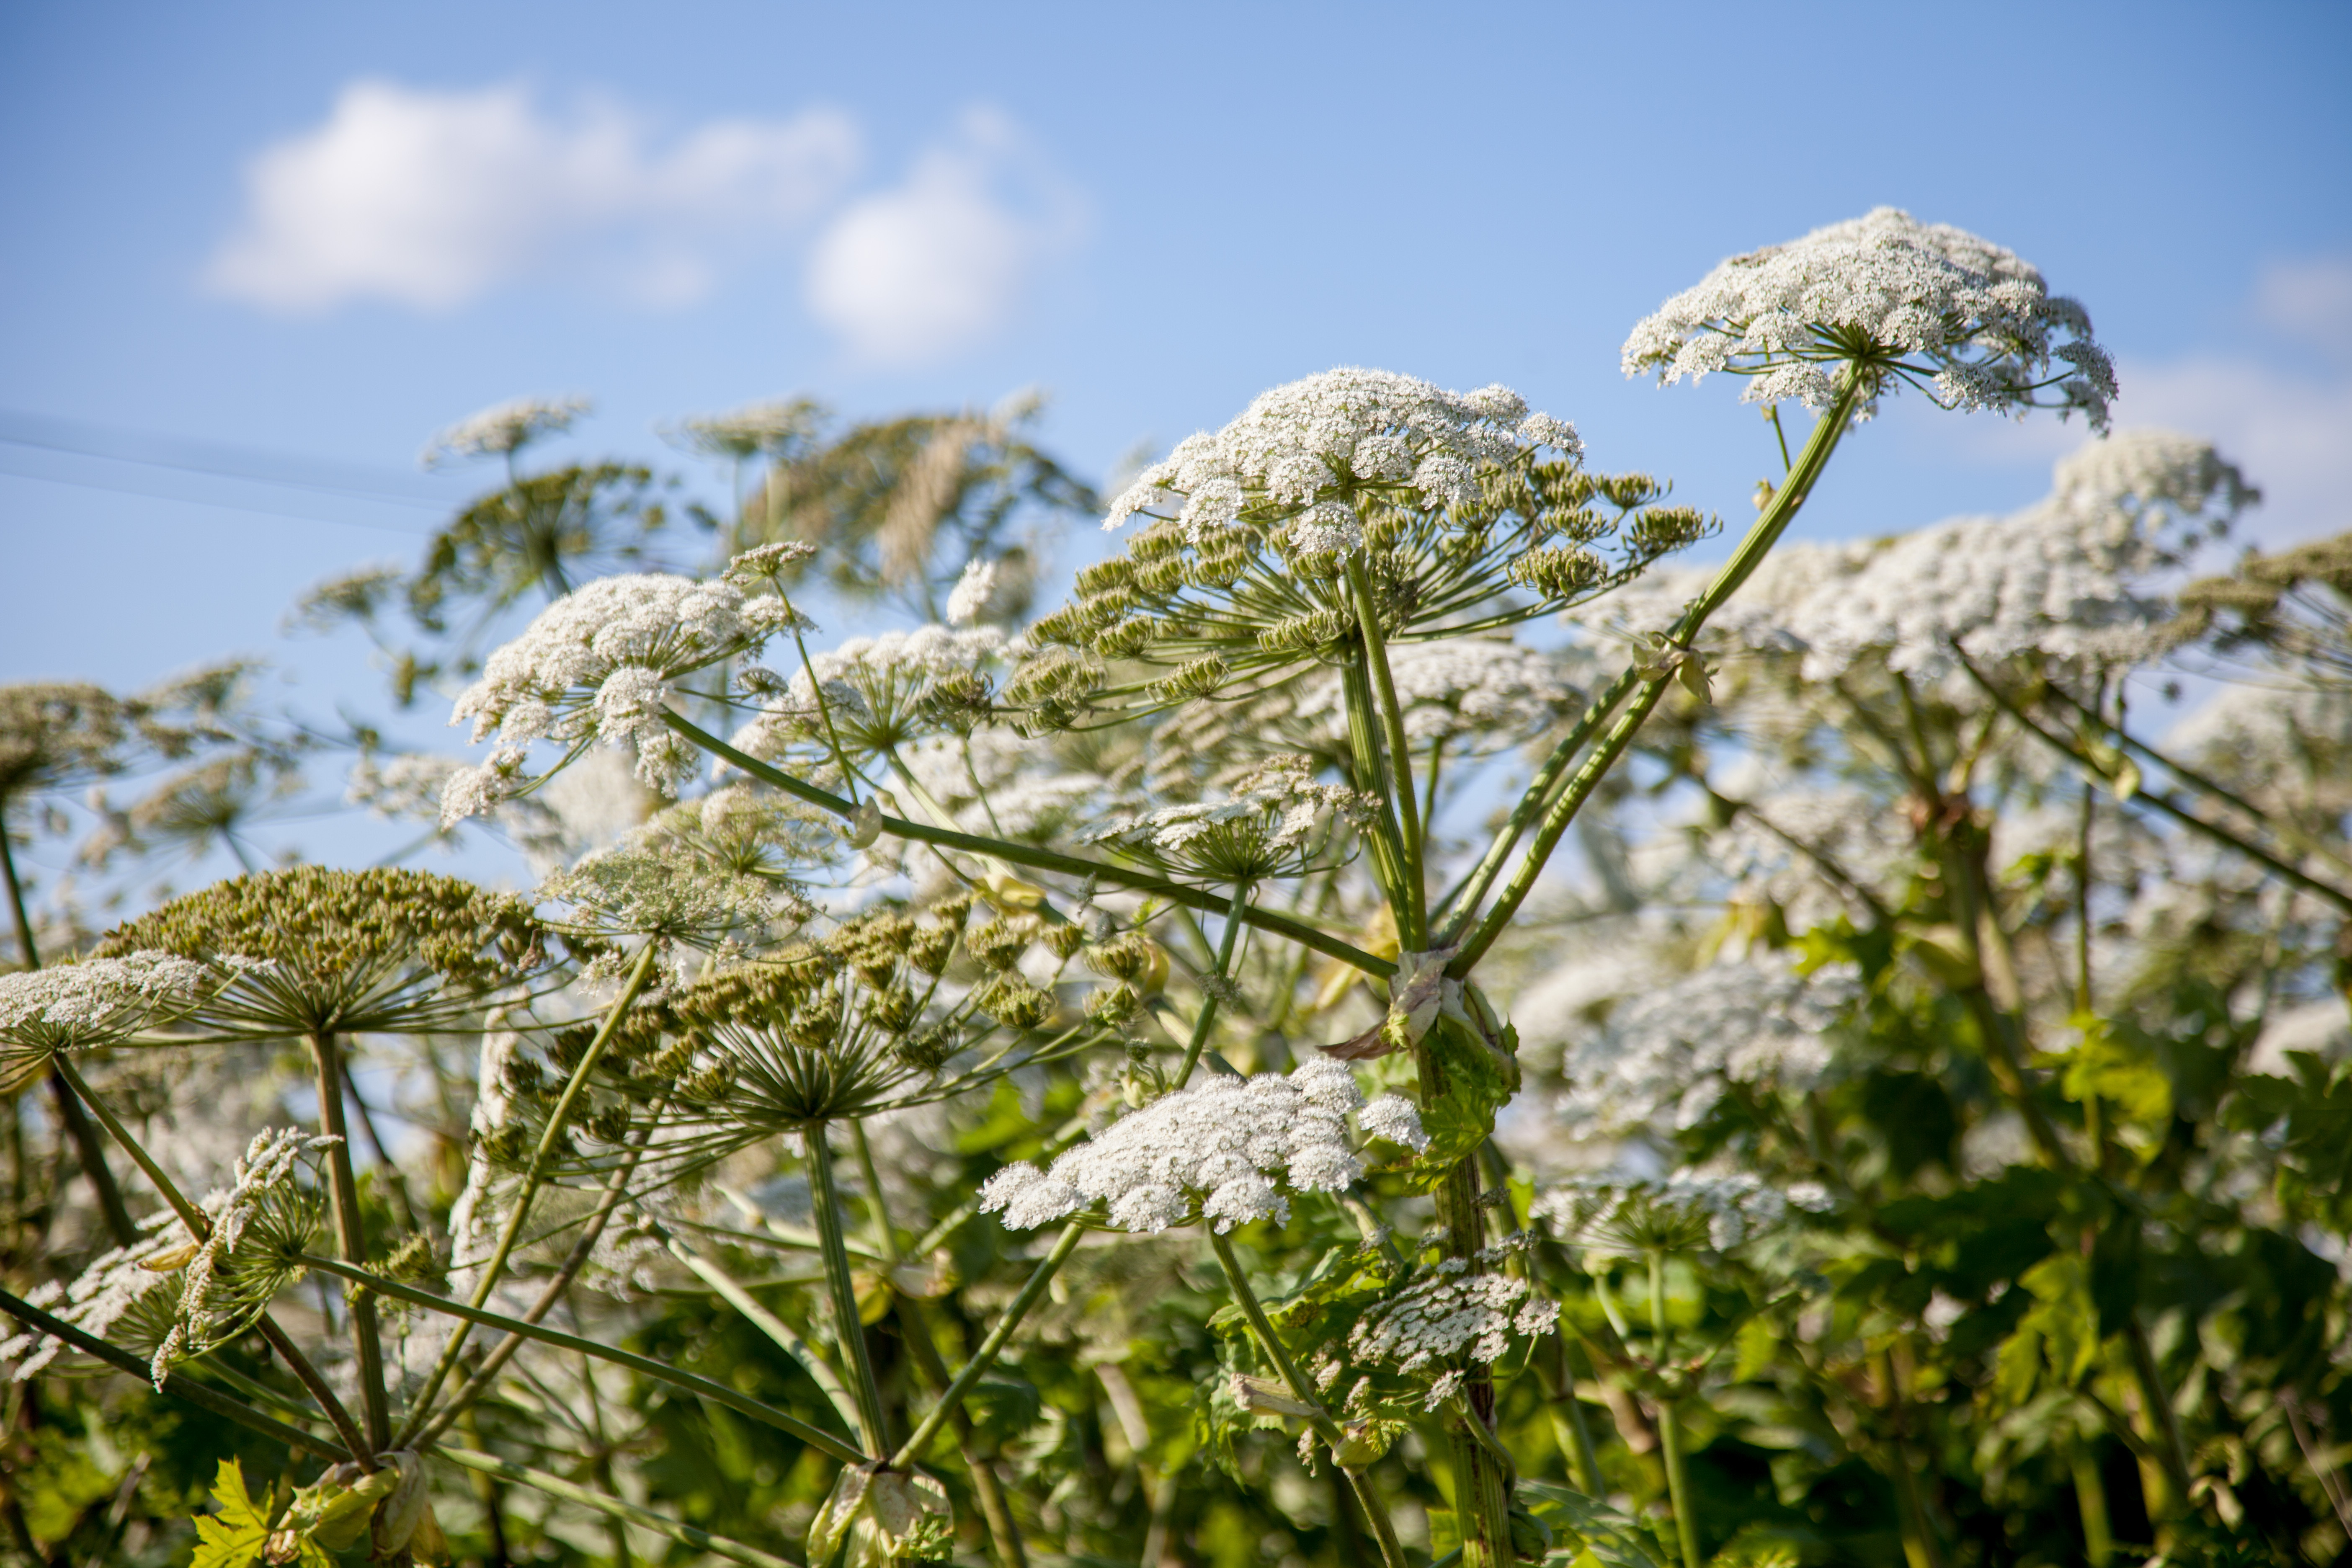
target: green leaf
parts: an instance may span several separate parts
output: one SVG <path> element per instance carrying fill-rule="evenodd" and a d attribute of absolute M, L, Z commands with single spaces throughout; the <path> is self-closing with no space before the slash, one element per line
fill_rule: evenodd
<path fill-rule="evenodd" d="M 249 1495 L 238 1460 L 220 1460 L 211 1495 L 219 1506 L 215 1513 L 194 1520 L 199 1539 L 190 1568 L 247 1568 L 258 1561 L 269 1533 L 269 1518 Z"/>
<path fill-rule="evenodd" d="M 1496 1114 L 1520 1087 L 1517 1060 L 1480 1037 L 1475 1028 L 1459 1018 L 1441 1015 L 1423 1041 L 1443 1087 L 1431 1102 L 1421 1107 L 1423 1126 L 1431 1142 L 1411 1169 L 1419 1184 L 1432 1188 L 1493 1133 Z M 1505 1045 L 1516 1044 L 1516 1035 L 1506 1029 Z"/>
<path fill-rule="evenodd" d="M 1605 1503 L 1557 1483 L 1521 1479 L 1514 1489 L 1514 1500 L 1552 1530 L 1559 1543 L 1543 1559 L 1544 1568 L 1667 1568 L 1637 1521 Z"/>

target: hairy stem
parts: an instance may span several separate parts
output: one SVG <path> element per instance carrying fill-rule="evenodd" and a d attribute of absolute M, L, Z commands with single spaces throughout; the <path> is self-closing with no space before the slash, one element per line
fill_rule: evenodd
<path fill-rule="evenodd" d="M 1367 567 L 1360 554 L 1349 557 L 1346 569 L 1355 599 L 1367 669 L 1385 735 L 1388 767 L 1388 787 L 1401 821 L 1402 869 L 1414 929 L 1425 935 L 1427 924 L 1424 826 L 1416 811 L 1410 748 Z"/>

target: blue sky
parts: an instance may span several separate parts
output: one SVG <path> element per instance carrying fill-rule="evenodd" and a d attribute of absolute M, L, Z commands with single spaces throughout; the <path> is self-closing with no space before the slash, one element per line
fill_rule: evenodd
<path fill-rule="evenodd" d="M 1338 363 L 1376 364 L 1464 387 L 1501 380 L 1582 427 L 1596 464 L 1673 475 L 1682 498 L 1737 517 L 1766 464 L 1764 431 L 1726 384 L 1662 391 L 1620 377 L 1616 349 L 1631 322 L 1726 255 L 1890 203 L 2009 245 L 2088 305 L 2126 379 L 2120 419 L 2213 435 L 2272 492 L 2257 531 L 2276 539 L 2344 529 L 2352 475 L 2352 12 L 2339 5 L 1221 6 L 20 5 L 0 18 L 0 679 L 79 676 L 130 686 L 229 651 L 274 658 L 307 704 L 375 701 L 360 645 L 283 638 L 283 607 L 310 581 L 364 560 L 405 556 L 464 479 L 417 477 L 414 455 L 437 426 L 520 393 L 592 393 L 600 408 L 570 448 L 664 458 L 652 421 L 805 390 L 853 415 L 983 403 L 1031 384 L 1053 394 L 1046 438 L 1097 476 L 1131 447 L 1222 422 L 1265 386 Z M 2031 500 L 2081 429 L 1938 416 L 1913 399 L 1853 441 L 1803 521 L 1816 536 L 1885 530 Z M 428 506 L 357 500 L 79 458 L 37 443 L 124 445 L 131 435 L 297 454 Z"/>

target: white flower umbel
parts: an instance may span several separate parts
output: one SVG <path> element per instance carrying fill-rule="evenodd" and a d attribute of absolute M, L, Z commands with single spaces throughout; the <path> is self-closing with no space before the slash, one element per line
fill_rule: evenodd
<path fill-rule="evenodd" d="M 1545 446 L 1574 458 L 1582 443 L 1568 422 L 1528 411 L 1519 395 L 1498 385 L 1462 395 L 1409 376 L 1361 369 L 1338 369 L 1270 390 L 1223 430 L 1189 437 L 1167 459 L 1146 469 L 1113 504 L 1104 526 L 1113 529 L 1137 514 L 1181 520 L 1192 538 L 1244 518 L 1268 524 L 1290 519 L 1315 536 L 1300 544 L 1309 553 L 1351 551 L 1362 542 L 1361 523 L 1350 499 L 1359 491 L 1383 490 L 1436 510 L 1477 500 L 1476 465 L 1508 461 Z"/>
<path fill-rule="evenodd" d="M 291 1181 L 303 1156 L 326 1151 L 342 1141 L 337 1137 L 307 1134 L 294 1128 L 266 1129 L 256 1135 L 234 1170 L 232 1188 L 211 1196 L 203 1203 L 212 1228 L 186 1266 L 177 1322 L 155 1352 L 152 1371 L 159 1387 L 174 1361 L 213 1344 L 221 1331 L 264 1304 L 284 1278 L 266 1273 L 262 1283 L 241 1278 L 232 1279 L 225 1267 L 237 1250 L 251 1223 Z M 215 1308 L 213 1298 L 216 1283 L 231 1286 L 228 1303 Z"/>
<path fill-rule="evenodd" d="M 2050 294 L 2040 273 L 2014 254 L 1948 225 L 1921 225 L 1900 210 L 1881 207 L 1862 218 L 1825 226 L 1795 241 L 1733 257 L 1635 326 L 1622 353 L 1628 375 L 1654 370 L 1666 383 L 1721 371 L 1751 378 L 1745 400 L 1769 404 L 1790 398 L 1823 409 L 1834 399 L 1837 366 L 1851 366 L 1865 378 L 1870 400 L 1902 380 L 1921 386 L 1944 407 L 2021 412 L 2035 405 L 2083 411 L 2095 428 L 2105 430 L 2116 384 L 2108 354 L 2092 339 L 2089 318 L 2079 302 Z"/>
<path fill-rule="evenodd" d="M 1228 799 L 1169 806 L 1109 824 L 1091 836 L 1093 841 L 1156 865 L 1230 883 L 1257 880 L 1297 866 L 1315 848 L 1318 829 L 1337 816 L 1361 820 L 1368 807 L 1355 791 L 1312 782 L 1310 759 L 1286 755 L 1265 763 L 1238 782 Z"/>
<path fill-rule="evenodd" d="M 1568 660 L 1562 654 L 1527 647 L 1506 636 L 1397 644 L 1387 650 L 1390 668 L 1408 741 L 1420 749 L 1445 740 L 1462 752 L 1486 752 L 1524 744 L 1546 729 L 1566 708 L 1581 708 L 1584 698 L 1568 679 Z M 1320 680 L 1301 698 L 1299 715 L 1328 726 L 1330 736 L 1344 744 L 1347 721 L 1342 682 L 1335 676 Z"/>
<path fill-rule="evenodd" d="M 662 721 L 674 679 L 732 656 L 755 650 L 775 633 L 795 624 L 796 614 L 786 601 L 771 594 L 750 596 L 731 584 L 652 574 L 614 576 L 590 584 L 547 606 L 520 637 L 490 655 L 481 678 L 456 701 L 452 723 L 472 720 L 475 743 L 496 737 L 498 745 L 488 763 L 454 773 L 445 788 L 444 826 L 488 808 L 512 790 L 530 744 L 550 739 L 580 750 L 594 741 L 635 746 L 639 778 L 665 794 L 673 794 L 694 757 Z"/>
<path fill-rule="evenodd" d="M 1955 668 L 1954 650 L 1983 664 L 2022 655 L 2096 663 L 2129 662 L 2147 657 L 2171 609 L 2149 582 L 2226 529 L 2259 495 L 2207 442 L 2162 431 L 2121 433 L 2059 462 L 2049 496 L 2007 519 L 1956 519 L 1895 539 L 1848 580 L 1818 588 L 1787 616 L 1787 633 L 1806 649 L 1805 676 L 1823 679 L 1874 651 L 1894 669 L 1935 681 Z"/>
<path fill-rule="evenodd" d="M 1562 1073 L 1569 1085 L 1557 1105 L 1570 1130 L 1589 1137 L 1625 1137 L 1688 1128 L 1704 1117 L 1732 1082 L 1802 1089 L 1818 1080 L 1831 1059 L 1827 1033 L 1859 991 L 1858 977 L 1851 965 L 1832 965 L 1804 975 L 1780 962 L 1719 963 L 1661 984 L 1619 1005 L 1603 1026 L 1570 1042 L 1563 1052 Z"/>
<path fill-rule="evenodd" d="M 1660 1181 L 1573 1180 L 1540 1194 L 1530 1206 L 1531 1217 L 1549 1224 L 1559 1237 L 1600 1256 L 1638 1257 L 1649 1251 L 1686 1251 L 1704 1246 L 1726 1251 L 1784 1225 L 1792 1211 L 1822 1212 L 1832 1205 L 1828 1190 L 1810 1182 L 1775 1189 L 1750 1173 L 1684 1170 Z"/>
<path fill-rule="evenodd" d="M 1103 1134 L 1062 1154 L 1046 1172 L 1026 1163 L 1010 1165 L 992 1177 L 982 1191 L 982 1209 L 1003 1214 L 1008 1228 L 1031 1229 L 1100 1204 L 1112 1227 L 1150 1234 L 1202 1218 L 1221 1233 L 1262 1217 L 1286 1222 L 1290 1205 L 1277 1181 L 1296 1192 L 1337 1192 L 1362 1177 L 1364 1166 L 1349 1145 L 1346 1118 L 1360 1109 L 1385 1138 L 1418 1148 L 1427 1144 L 1414 1108 L 1391 1095 L 1366 1107 L 1352 1071 L 1337 1062 L 1316 1058 L 1286 1076 L 1262 1073 L 1246 1080 L 1221 1078 L 1172 1093 L 1115 1123 Z"/>
<path fill-rule="evenodd" d="M 90 959 L 39 970 L 0 974 L 0 1087 L 12 1088 L 28 1075 L 43 1071 L 52 1053 L 112 1044 L 180 1014 L 226 980 L 226 973 L 202 963 L 159 952 L 141 951 L 121 958 Z"/>
<path fill-rule="evenodd" d="M 794 741 L 830 747 L 826 722 L 854 761 L 898 748 L 944 727 L 927 700 L 947 682 L 959 686 L 971 681 L 1004 656 L 1008 644 L 1004 634 L 993 628 L 931 626 L 850 640 L 813 657 L 777 696 L 763 704 L 764 711 L 737 732 L 733 744 L 754 756 L 768 757 Z M 822 714 L 815 696 L 820 682 L 825 698 Z"/>
<path fill-rule="evenodd" d="M 592 401 L 583 396 L 556 398 L 520 398 L 485 409 L 441 431 L 419 456 L 422 466 L 431 469 L 474 458 L 508 456 L 541 437 L 562 432 L 593 407 Z"/>
<path fill-rule="evenodd" d="M 994 595 L 999 572 L 998 563 L 975 560 L 966 565 L 949 597 L 946 608 L 946 620 L 950 626 L 971 626 L 986 613 Z"/>
<path fill-rule="evenodd" d="M 116 1324 L 172 1282 L 169 1269 L 148 1266 L 170 1254 L 184 1253 L 193 1239 L 176 1216 L 166 1213 L 146 1221 L 146 1234 L 129 1247 L 113 1249 L 94 1259 L 69 1284 L 47 1283 L 27 1293 L 27 1300 L 94 1336 L 106 1339 Z M 0 1360 L 13 1363 L 11 1379 L 23 1383 L 45 1370 L 66 1347 L 65 1341 L 51 1338 L 36 1328 L 0 1342 Z"/>
<path fill-rule="evenodd" d="M 1348 1347 L 1349 1361 L 1361 1364 L 1391 1363 L 1406 1374 L 1460 1357 L 1489 1364 L 1505 1355 L 1514 1335 L 1523 1338 L 1550 1331 L 1559 1319 L 1558 1303 L 1533 1296 L 1528 1280 L 1502 1272 L 1470 1272 L 1463 1258 L 1446 1258 L 1436 1264 L 1426 1277 L 1365 1313 L 1350 1333 Z M 1454 1391 L 1442 1382 L 1428 1401 L 1433 1409 Z"/>

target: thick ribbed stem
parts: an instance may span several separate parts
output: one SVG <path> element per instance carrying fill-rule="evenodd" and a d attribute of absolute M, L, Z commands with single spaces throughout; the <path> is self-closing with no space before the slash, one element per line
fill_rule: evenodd
<path fill-rule="evenodd" d="M 358 1194 L 343 1095 L 345 1079 L 336 1036 L 330 1030 L 310 1034 L 321 1132 L 335 1140 L 326 1152 L 339 1251 L 345 1261 L 363 1269 L 369 1259 L 365 1226 Z M 347 1293 L 350 1322 L 363 1413 L 370 1442 L 380 1450 L 389 1446 L 391 1428 L 379 1325 L 373 1297 L 363 1289 Z"/>
<path fill-rule="evenodd" d="M 1832 454 L 1865 388 L 1862 376 L 1850 369 L 1831 408 L 1821 416 L 1791 471 L 1730 560 L 1677 620 L 1667 637 L 1668 645 L 1687 649 L 1708 618 L 1746 582 L 1797 515 Z M 1546 811 L 1534 840 L 1496 903 L 1467 937 L 1448 973 L 1464 978 L 1509 922 L 1580 807 L 1618 759 L 1663 694 L 1667 677 L 1648 678 L 1643 689 Z M 1592 707 L 1601 711 L 1621 700 L 1643 677 L 1638 668 L 1626 669 Z M 1475 906 L 1465 901 L 1456 914 L 1457 928 L 1475 914 Z"/>
<path fill-rule="evenodd" d="M 1412 927 L 1426 935 L 1427 917 L 1424 869 L 1424 826 L 1416 811 L 1409 741 L 1396 692 L 1368 570 L 1360 555 L 1350 558 L 1346 568 L 1355 600 L 1370 684 L 1378 706 L 1386 744 L 1389 790 L 1400 819 L 1403 885 L 1413 916 Z"/>
<path fill-rule="evenodd" d="M 884 1414 L 844 1238 L 841 1213 L 825 1125 L 819 1122 L 803 1130 L 824 1268 L 863 1444 L 867 1453 L 877 1457 L 888 1451 Z"/>

